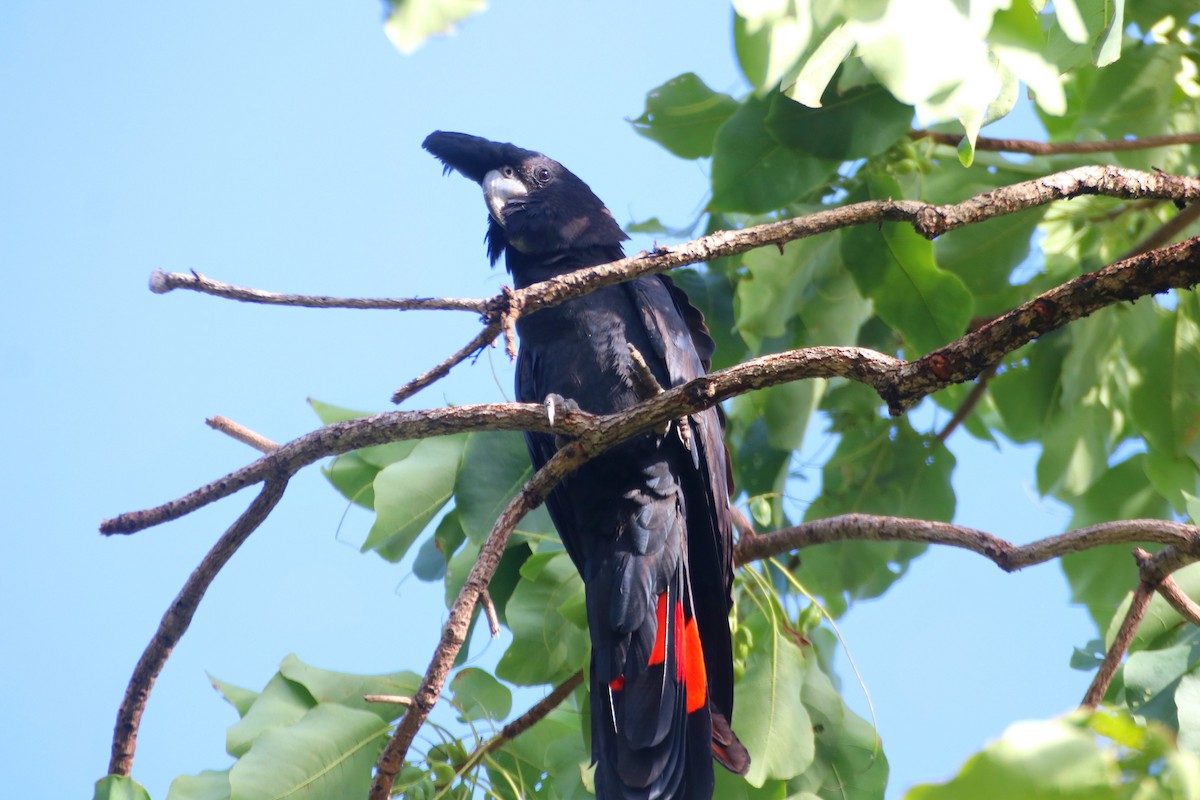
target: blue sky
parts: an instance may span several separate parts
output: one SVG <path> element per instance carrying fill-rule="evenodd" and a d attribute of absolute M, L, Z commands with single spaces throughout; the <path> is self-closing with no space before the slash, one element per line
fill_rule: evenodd
<path fill-rule="evenodd" d="M 695 71 L 716 89 L 741 93 L 725 4 L 576 3 L 501 4 L 406 59 L 384 38 L 380 3 L 51 4 L 17 0 L 0 6 L 0 265 L 7 298 L 0 319 L 0 409 L 7 424 L 5 577 L 0 582 L 7 795 L 81 798 L 105 771 L 115 711 L 133 666 L 166 607 L 206 549 L 252 498 L 242 494 L 179 521 L 126 538 L 101 539 L 100 519 L 171 499 L 252 459 L 252 451 L 204 426 L 204 418 L 221 413 L 281 442 L 316 426 L 305 397 L 366 410 L 383 410 L 393 389 L 467 340 L 478 328 L 469 314 L 293 310 L 244 305 L 188 293 L 153 295 L 146 288 L 151 270 L 197 270 L 219 280 L 272 290 L 354 296 L 492 295 L 505 276 L 487 268 L 482 241 L 485 211 L 476 187 L 442 172 L 418 145 L 432 129 L 461 130 L 545 151 L 584 178 L 624 224 L 656 215 L 673 226 L 694 220 L 705 198 L 705 166 L 675 159 L 635 134 L 625 119 L 641 113 L 645 91 L 682 72 Z M 356 552 L 371 520 L 343 503 L 315 469 L 296 477 L 280 506 L 219 577 L 155 687 L 143 723 L 133 774 L 160 800 L 174 775 L 225 766 L 224 731 L 236 715 L 210 688 L 205 674 L 260 689 L 289 651 L 320 667 L 365 673 L 424 667 L 445 611 L 439 594 L 395 566 Z M 841 627 L 869 691 L 893 771 L 891 797 L 917 781 L 941 779 L 1014 719 L 1054 715 L 1078 702 L 1088 678 L 1067 668 L 1070 649 L 1093 633 L 1053 564 L 1009 576 L 968 553 L 932 552 L 884 599 L 854 608 Z M 1021 542 L 1062 529 L 1067 517 L 1036 498 L 1029 450 L 994 451 L 956 436 L 960 521 Z M 407 408 L 495 400 L 511 396 L 511 368 L 497 351 L 408 402 Z"/>

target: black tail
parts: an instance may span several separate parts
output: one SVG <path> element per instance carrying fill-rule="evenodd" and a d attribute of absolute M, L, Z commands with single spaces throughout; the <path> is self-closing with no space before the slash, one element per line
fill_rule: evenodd
<path fill-rule="evenodd" d="M 705 650 L 682 562 L 677 576 L 648 611 L 653 623 L 653 645 L 643 665 L 631 647 L 630 669 L 608 683 L 599 678 L 593 657 L 592 708 L 593 757 L 598 763 L 595 782 L 599 800 L 711 800 L 713 792 L 713 757 L 733 772 L 744 773 L 750 763 L 748 755 L 719 711 L 711 709 Z"/>

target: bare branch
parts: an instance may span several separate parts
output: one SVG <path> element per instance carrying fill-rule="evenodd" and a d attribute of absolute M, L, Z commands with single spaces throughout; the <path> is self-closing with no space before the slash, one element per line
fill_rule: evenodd
<path fill-rule="evenodd" d="M 1136 631 L 1144 616 L 1154 591 L 1153 587 L 1144 581 L 1140 581 L 1135 589 L 1131 603 L 1124 619 L 1117 633 L 1081 703 L 1084 707 L 1095 709 L 1103 699 L 1119 665 L 1131 642 Z"/>
<path fill-rule="evenodd" d="M 487 620 L 490 634 L 493 639 L 497 638 L 501 632 L 500 624 L 495 606 L 489 591 L 486 588 L 480 592 L 479 599 L 479 603 Z"/>
<path fill-rule="evenodd" d="M 475 604 L 494 574 L 513 530 L 523 516 L 541 503 L 562 477 L 609 445 L 601 434 L 590 431 L 564 445 L 525 485 L 506 507 L 493 527 L 451 609 L 438 646 L 413 699 L 413 703 L 396 728 L 378 760 L 376 774 L 369 795 L 372 800 L 388 800 L 392 786 L 413 739 L 433 708 L 467 633 Z"/>
<path fill-rule="evenodd" d="M 225 417 L 219 415 L 206 419 L 206 424 L 215 430 L 219 431 L 263 453 L 271 453 L 278 449 L 279 444 Z"/>
<path fill-rule="evenodd" d="M 392 412 L 330 425 L 287 443 L 277 451 L 183 497 L 153 509 L 127 513 L 101 523 L 102 534 L 130 533 L 176 518 L 275 474 L 290 475 L 324 457 L 386 442 L 480 430 L 515 430 L 578 434 L 586 430 L 603 430 L 617 443 L 640 432 L 709 407 L 731 397 L 768 386 L 814 377 L 843 377 L 870 385 L 882 397 L 893 414 L 902 414 L 926 396 L 950 384 L 972 379 L 1027 342 L 1104 306 L 1175 288 L 1188 288 L 1200 282 L 1200 238 L 1195 238 L 1074 278 L 912 363 L 867 349 L 854 347 L 813 347 L 762 356 L 699 378 L 650 398 L 626 411 L 600 418 L 580 413 L 551 426 L 542 406 L 533 404 L 494 404 L 409 412 Z"/>
<path fill-rule="evenodd" d="M 1186 595 L 1169 574 L 1162 581 L 1157 587 L 1159 594 L 1185 619 L 1193 625 L 1200 626 L 1200 605 Z"/>
<path fill-rule="evenodd" d="M 566 699 L 583 681 L 584 676 L 582 670 L 575 673 L 553 689 L 549 694 L 519 717 L 503 727 L 499 736 L 489 742 L 486 747 L 486 752 L 492 752 L 530 728 Z"/>
<path fill-rule="evenodd" d="M 1173 217 L 1164 223 L 1145 239 L 1125 254 L 1122 258 L 1129 258 L 1165 245 L 1200 219 L 1200 203 L 1193 203 L 1183 208 Z"/>
<path fill-rule="evenodd" d="M 394 392 L 391 398 L 393 403 L 398 404 L 446 375 L 455 366 L 490 345 L 502 328 L 502 323 L 490 323 L 477 336 L 453 354 L 428 371 L 418 376 Z"/>
<path fill-rule="evenodd" d="M 166 293 L 176 289 L 184 289 L 242 302 L 314 308 L 340 308 L 366 310 L 460 310 L 484 313 L 485 301 L 469 298 L 343 298 L 275 293 L 251 288 L 240 287 L 214 280 L 194 271 L 189 274 L 177 273 L 166 273 L 161 270 L 156 270 L 151 274 L 150 287 L 154 293 Z"/>
<path fill-rule="evenodd" d="M 287 484 L 285 478 L 274 478 L 266 481 L 260 494 L 220 538 L 189 577 L 163 617 L 158 628 L 138 661 L 118 711 L 112 746 L 109 773 L 128 776 L 131 771 L 140 720 L 154 683 L 174 647 L 186 631 L 197 608 L 213 579 L 245 540 L 266 518 L 282 496 Z"/>
<path fill-rule="evenodd" d="M 968 418 L 985 394 L 991 378 L 995 376 L 998 365 L 993 365 L 980 374 L 977 381 L 961 404 L 955 411 L 944 427 L 936 435 L 936 440 L 941 443 L 945 443 L 951 434 Z"/>
<path fill-rule="evenodd" d="M 980 530 L 943 522 L 862 514 L 846 514 L 805 523 L 773 532 L 739 539 L 734 552 L 735 563 L 739 565 L 776 556 L 797 549 L 839 541 L 906 541 L 950 546 L 971 551 L 987 558 L 1008 573 L 1084 550 L 1112 544 L 1152 543 L 1163 544 L 1182 561 L 1170 564 L 1173 570 L 1187 561 L 1200 559 L 1200 528 L 1167 520 L 1149 519 L 1125 520 L 1103 523 L 1048 537 L 1018 546 Z M 1149 576 L 1155 580 L 1161 580 L 1156 573 Z"/>
<path fill-rule="evenodd" d="M 490 341 L 496 332 L 505 332 L 507 350 L 513 355 L 512 327 L 519 315 L 554 306 L 598 288 L 690 264 L 709 261 L 769 245 L 781 246 L 788 242 L 855 225 L 907 221 L 920 235 L 931 239 L 961 227 L 1056 201 L 1084 195 L 1102 195 L 1134 200 L 1167 199 L 1182 203 L 1200 199 L 1200 179 L 1107 166 L 1085 166 L 998 188 L 953 204 L 937 206 L 917 201 L 875 200 L 852 204 L 805 216 L 733 231 L 721 231 L 687 243 L 585 269 L 517 290 L 505 289 L 501 295 L 489 300 L 419 299 L 389 301 L 393 308 L 452 308 L 476 311 L 489 317 L 486 330 L 444 362 L 395 393 L 394 402 L 404 399 L 445 375 L 452 368 Z M 278 298 L 289 296 L 232 287 L 198 276 L 180 276 L 181 285 L 250 302 L 279 302 L 260 300 L 260 296 Z M 176 287 L 163 273 L 156 273 L 151 285 L 157 291 Z M 363 301 L 320 298 L 327 306 L 352 307 Z"/>
<path fill-rule="evenodd" d="M 1141 150 L 1176 145 L 1200 143 L 1200 134 L 1177 134 L 1118 140 L 1102 140 L 1075 142 L 1042 142 L 1031 140 L 976 137 L 975 150 L 1020 153 L 1038 156 L 1046 155 L 1087 154 Z M 925 130 L 912 130 L 909 135 L 914 140 L 927 139 L 956 148 L 965 137 L 961 134 L 944 133 Z"/>
<path fill-rule="evenodd" d="M 373 694 L 364 694 L 363 697 L 364 702 L 402 705 L 407 707 L 412 705 L 412 698 L 407 696 L 395 695 Z"/>
<path fill-rule="evenodd" d="M 278 450 L 185 495 L 155 508 L 123 514 L 103 522 L 99 528 L 105 535 L 128 534 L 175 519 L 277 474 L 289 475 L 323 458 L 378 444 L 479 430 L 536 430 L 574 434 L 583 431 L 593 417 L 581 412 L 551 428 L 542 405 L 507 403 L 400 412 L 390 412 L 328 425 L 282 445 Z"/>

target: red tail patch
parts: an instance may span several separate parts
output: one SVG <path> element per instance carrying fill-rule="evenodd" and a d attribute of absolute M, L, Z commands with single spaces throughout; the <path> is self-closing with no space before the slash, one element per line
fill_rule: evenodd
<path fill-rule="evenodd" d="M 676 601 L 674 608 L 675 652 L 677 668 L 677 679 L 686 687 L 687 711 L 691 713 L 705 706 L 707 699 L 707 673 L 697 624 L 694 618 L 685 620 L 683 604 Z M 659 594 L 656 612 L 657 628 L 655 642 L 647 664 L 651 666 L 663 663 L 666 659 L 668 624 L 668 593 Z M 625 680 L 623 674 L 609 683 L 611 691 L 621 691 L 624 687 Z"/>
<path fill-rule="evenodd" d="M 691 713 L 705 706 L 707 699 L 707 681 L 706 668 L 697 625 L 694 618 L 687 621 L 683 636 L 682 647 L 684 657 L 680 659 L 686 673 L 684 680 L 687 696 L 687 712 Z"/>

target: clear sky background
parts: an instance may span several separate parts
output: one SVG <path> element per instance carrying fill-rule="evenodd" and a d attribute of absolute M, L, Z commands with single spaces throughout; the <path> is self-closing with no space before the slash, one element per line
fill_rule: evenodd
<path fill-rule="evenodd" d="M 432 129 L 462 130 L 544 151 L 584 178 L 624 224 L 656 215 L 672 226 L 695 220 L 706 196 L 705 164 L 680 161 L 635 134 L 625 119 L 640 114 L 647 89 L 692 70 L 717 89 L 741 94 L 726 3 L 502 3 L 406 59 L 384 38 L 380 2 L 51 3 L 11 0 L 0 5 L 0 387 L 5 449 L 0 597 L 0 746 L 8 766 L 4 794 L 11 797 L 87 797 L 106 769 L 115 713 L 132 668 L 167 606 L 203 553 L 254 496 L 245 492 L 179 521 L 129 537 L 101 538 L 100 519 L 172 499 L 249 461 L 256 453 L 204 426 L 205 417 L 222 414 L 282 442 L 317 426 L 305 397 L 365 410 L 385 410 L 392 390 L 467 341 L 478 328 L 470 314 L 296 310 L 239 304 L 189 293 L 150 294 L 150 272 L 196 270 L 226 282 L 272 290 L 350 296 L 491 296 L 506 278 L 487 267 L 482 240 L 486 213 L 476 186 L 442 171 L 418 145 Z M 446 611 L 439 591 L 412 578 L 408 567 L 357 554 L 371 518 L 345 504 L 314 467 L 295 478 L 278 509 L 219 576 L 154 689 L 141 730 L 133 775 L 160 800 L 174 775 L 227 766 L 223 731 L 237 716 L 211 688 L 205 675 L 260 689 L 289 651 L 323 668 L 361 672 L 424 669 Z M 1066 584 L 1053 564 L 1008 577 L 976 555 L 935 550 L 881 600 L 853 608 L 841 628 L 870 693 L 892 772 L 891 798 L 917 782 L 943 779 L 1012 720 L 1058 714 L 1077 703 L 1090 677 L 1067 668 L 1071 649 L 1094 635 L 1083 611 L 1068 606 Z M 1060 530 L 1068 517 L 1033 491 L 1034 451 L 980 446 L 959 433 L 950 443 L 958 458 L 959 520 L 1021 543 Z M 495 351 L 407 403 L 409 408 L 510 398 L 512 367 Z M 1039 135 L 1027 115 L 1001 129 L 1003 134 Z"/>

